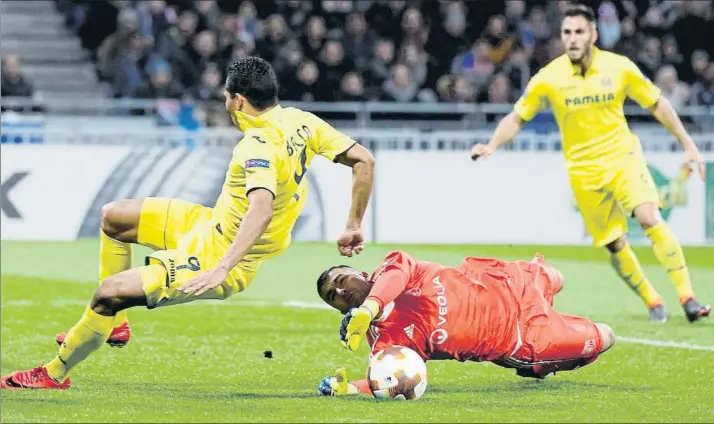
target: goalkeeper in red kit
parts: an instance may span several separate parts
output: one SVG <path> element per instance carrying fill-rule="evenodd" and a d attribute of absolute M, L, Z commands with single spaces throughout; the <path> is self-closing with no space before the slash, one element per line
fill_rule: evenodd
<path fill-rule="evenodd" d="M 403 251 L 391 252 L 371 276 L 347 266 L 335 266 L 323 272 L 317 283 L 318 293 L 324 301 L 344 314 L 340 334 L 343 345 L 353 351 L 357 349 L 363 337 L 367 336 L 372 355 L 396 345 L 407 347 L 415 351 L 425 360 L 489 361 L 503 367 L 516 369 L 516 374 L 523 377 L 544 378 L 551 373 L 576 369 L 591 363 L 614 344 L 614 334 L 608 325 L 592 322 L 585 318 L 558 313 L 553 306 L 554 296 L 563 288 L 563 275 L 540 255 L 529 261 L 505 261 L 488 258 L 466 257 L 460 265 L 453 267 L 415 259 Z M 317 392 L 322 395 L 369 393 L 367 381 L 347 382 L 345 369 L 341 369 L 333 376 L 322 379 Z"/>

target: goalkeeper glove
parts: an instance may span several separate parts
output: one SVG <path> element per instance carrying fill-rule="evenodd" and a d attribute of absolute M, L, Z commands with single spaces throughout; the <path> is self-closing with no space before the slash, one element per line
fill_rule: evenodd
<path fill-rule="evenodd" d="M 334 376 L 325 377 L 318 386 L 318 396 L 329 396 L 354 394 L 358 394 L 359 392 L 358 388 L 353 384 L 347 381 L 346 370 L 345 368 L 341 368 L 336 371 Z"/>
<path fill-rule="evenodd" d="M 352 351 L 357 350 L 362 339 L 366 333 L 373 318 L 379 310 L 378 305 L 369 299 L 367 302 L 358 308 L 351 309 L 345 316 L 342 321 L 340 329 L 340 338 L 344 347 Z"/>

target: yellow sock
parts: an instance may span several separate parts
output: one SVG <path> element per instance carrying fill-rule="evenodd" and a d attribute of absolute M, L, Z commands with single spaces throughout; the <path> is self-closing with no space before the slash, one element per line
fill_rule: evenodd
<path fill-rule="evenodd" d="M 98 349 L 106 342 L 113 328 L 114 316 L 103 316 L 98 314 L 89 308 L 87 308 L 84 314 L 77 324 L 67 333 L 64 343 L 60 346 L 58 356 L 46 365 L 47 373 L 56 381 L 61 382 L 65 380 L 73 367 L 88 357 L 94 351 Z"/>
<path fill-rule="evenodd" d="M 662 221 L 656 225 L 645 230 L 645 234 L 651 241 L 655 255 L 660 263 L 665 266 L 669 277 L 674 285 L 681 304 L 694 296 L 690 278 L 684 255 L 681 247 L 677 239 L 666 222 Z"/>
<path fill-rule="evenodd" d="M 99 278 L 100 284 L 108 278 L 123 271 L 128 270 L 131 266 L 131 245 L 128 243 L 121 242 L 110 237 L 100 230 L 100 249 Z M 114 322 L 114 327 L 118 326 L 128 321 L 127 310 L 123 310 L 116 314 Z"/>
<path fill-rule="evenodd" d="M 611 254 L 611 261 L 613 266 L 622 279 L 640 296 L 648 307 L 650 307 L 662 304 L 662 298 L 650 283 L 644 273 L 638 259 L 628 242 L 621 251 Z"/>

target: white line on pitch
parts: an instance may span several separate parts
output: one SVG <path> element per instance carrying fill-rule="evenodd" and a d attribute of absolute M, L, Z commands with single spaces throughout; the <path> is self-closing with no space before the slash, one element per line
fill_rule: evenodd
<path fill-rule="evenodd" d="M 255 307 L 282 307 L 306 309 L 311 309 L 332 310 L 330 306 L 324 303 L 301 301 L 287 301 L 279 303 L 257 300 L 251 300 L 247 299 L 242 301 L 213 301 L 209 300 L 189 303 L 181 306 L 182 307 L 188 306 Z M 655 347 L 672 348 L 689 350 L 714 352 L 714 346 L 708 346 L 700 345 L 684 342 L 679 342 L 668 340 L 659 340 L 622 336 L 617 336 L 617 342 L 621 342 Z M 56 307 L 71 306 L 85 306 L 89 301 L 76 299 L 52 300 L 52 306 Z M 11 300 L 3 302 L 3 307 L 32 307 L 39 303 L 32 300 Z"/>
<path fill-rule="evenodd" d="M 658 347 L 669 347 L 689 350 L 710 351 L 714 352 L 714 346 L 705 346 L 693 344 L 685 342 L 668 341 L 647 339 L 623 336 L 616 336 L 616 343 L 621 342 L 651 346 Z"/>

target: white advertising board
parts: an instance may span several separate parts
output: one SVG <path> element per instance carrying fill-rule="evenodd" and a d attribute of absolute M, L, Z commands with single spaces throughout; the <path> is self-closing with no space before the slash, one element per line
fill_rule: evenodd
<path fill-rule="evenodd" d="M 573 200 L 562 153 L 556 152 L 527 153 L 502 151 L 483 161 L 473 163 L 465 152 L 431 151 L 381 151 L 378 156 L 376 190 L 376 238 L 377 242 L 452 243 L 587 244 L 591 242 Z M 671 153 L 651 153 L 646 156 L 661 195 L 666 196 L 664 215 L 683 244 L 692 245 L 706 244 L 706 184 L 696 175 L 691 175 L 681 187 L 678 183 L 683 155 Z M 630 226 L 630 235 L 635 243 L 642 239 L 641 230 L 633 221 Z M 705 158 L 714 162 L 714 155 Z"/>
<path fill-rule="evenodd" d="M 104 203 L 122 198 L 131 198 L 151 196 L 178 197 L 201 204 L 212 205 L 220 189 L 231 152 L 199 150 L 187 154 L 183 148 L 157 149 L 106 146 L 66 145 L 8 145 L 2 147 L 2 192 L 0 197 L 2 231 L 0 235 L 3 240 L 71 240 L 97 234 L 99 209 Z M 316 156 L 308 173 L 308 201 L 294 233 L 294 240 L 312 241 L 335 240 L 345 227 L 351 203 L 351 169 L 343 165 Z M 371 210 L 368 210 L 363 223 L 365 239 L 372 240 Z"/>
<path fill-rule="evenodd" d="M 3 240 L 70 240 L 75 238 L 89 208 L 105 181 L 130 149 L 126 147 L 92 146 L 3 145 L 1 154 L 0 179 L 2 186 L 0 198 L 0 225 L 2 229 L 0 234 Z"/>
<path fill-rule="evenodd" d="M 312 229 L 317 225 L 322 225 L 321 237 L 316 239 L 317 230 L 305 231 L 296 231 L 293 237 L 294 240 L 309 240 L 334 241 L 344 231 L 351 205 L 352 193 L 352 171 L 349 167 L 331 162 L 320 156 L 315 156 L 308 172 L 308 198 L 300 220 L 309 220 Z M 362 224 L 363 234 L 366 241 L 373 241 L 373 211 L 369 204 Z M 320 220 L 312 219 L 313 216 L 319 216 Z"/>
<path fill-rule="evenodd" d="M 364 234 L 368 241 L 395 243 L 438 243 L 591 244 L 574 203 L 561 152 L 500 152 L 484 161 L 472 162 L 466 152 L 382 150 L 376 153 L 377 165 L 373 196 L 363 223 Z M 3 240 L 66 240 L 95 235 L 98 227 L 98 210 L 103 203 L 125 197 L 164 196 L 181 198 L 210 206 L 219 192 L 229 155 L 221 150 L 188 150 L 172 147 L 159 150 L 135 147 L 72 145 L 4 145 L 2 151 L 0 208 Z M 712 244 L 714 237 L 714 174 L 705 185 L 695 174 L 679 184 L 682 154 L 653 153 L 645 155 L 666 204 L 663 214 L 682 243 L 686 245 Z M 309 194 L 306 205 L 293 234 L 295 241 L 334 241 L 344 228 L 351 202 L 351 169 L 316 156 L 308 173 Z M 634 243 L 645 242 L 637 225 L 632 223 L 629 236 Z M 714 171 L 714 154 L 705 157 Z"/>

